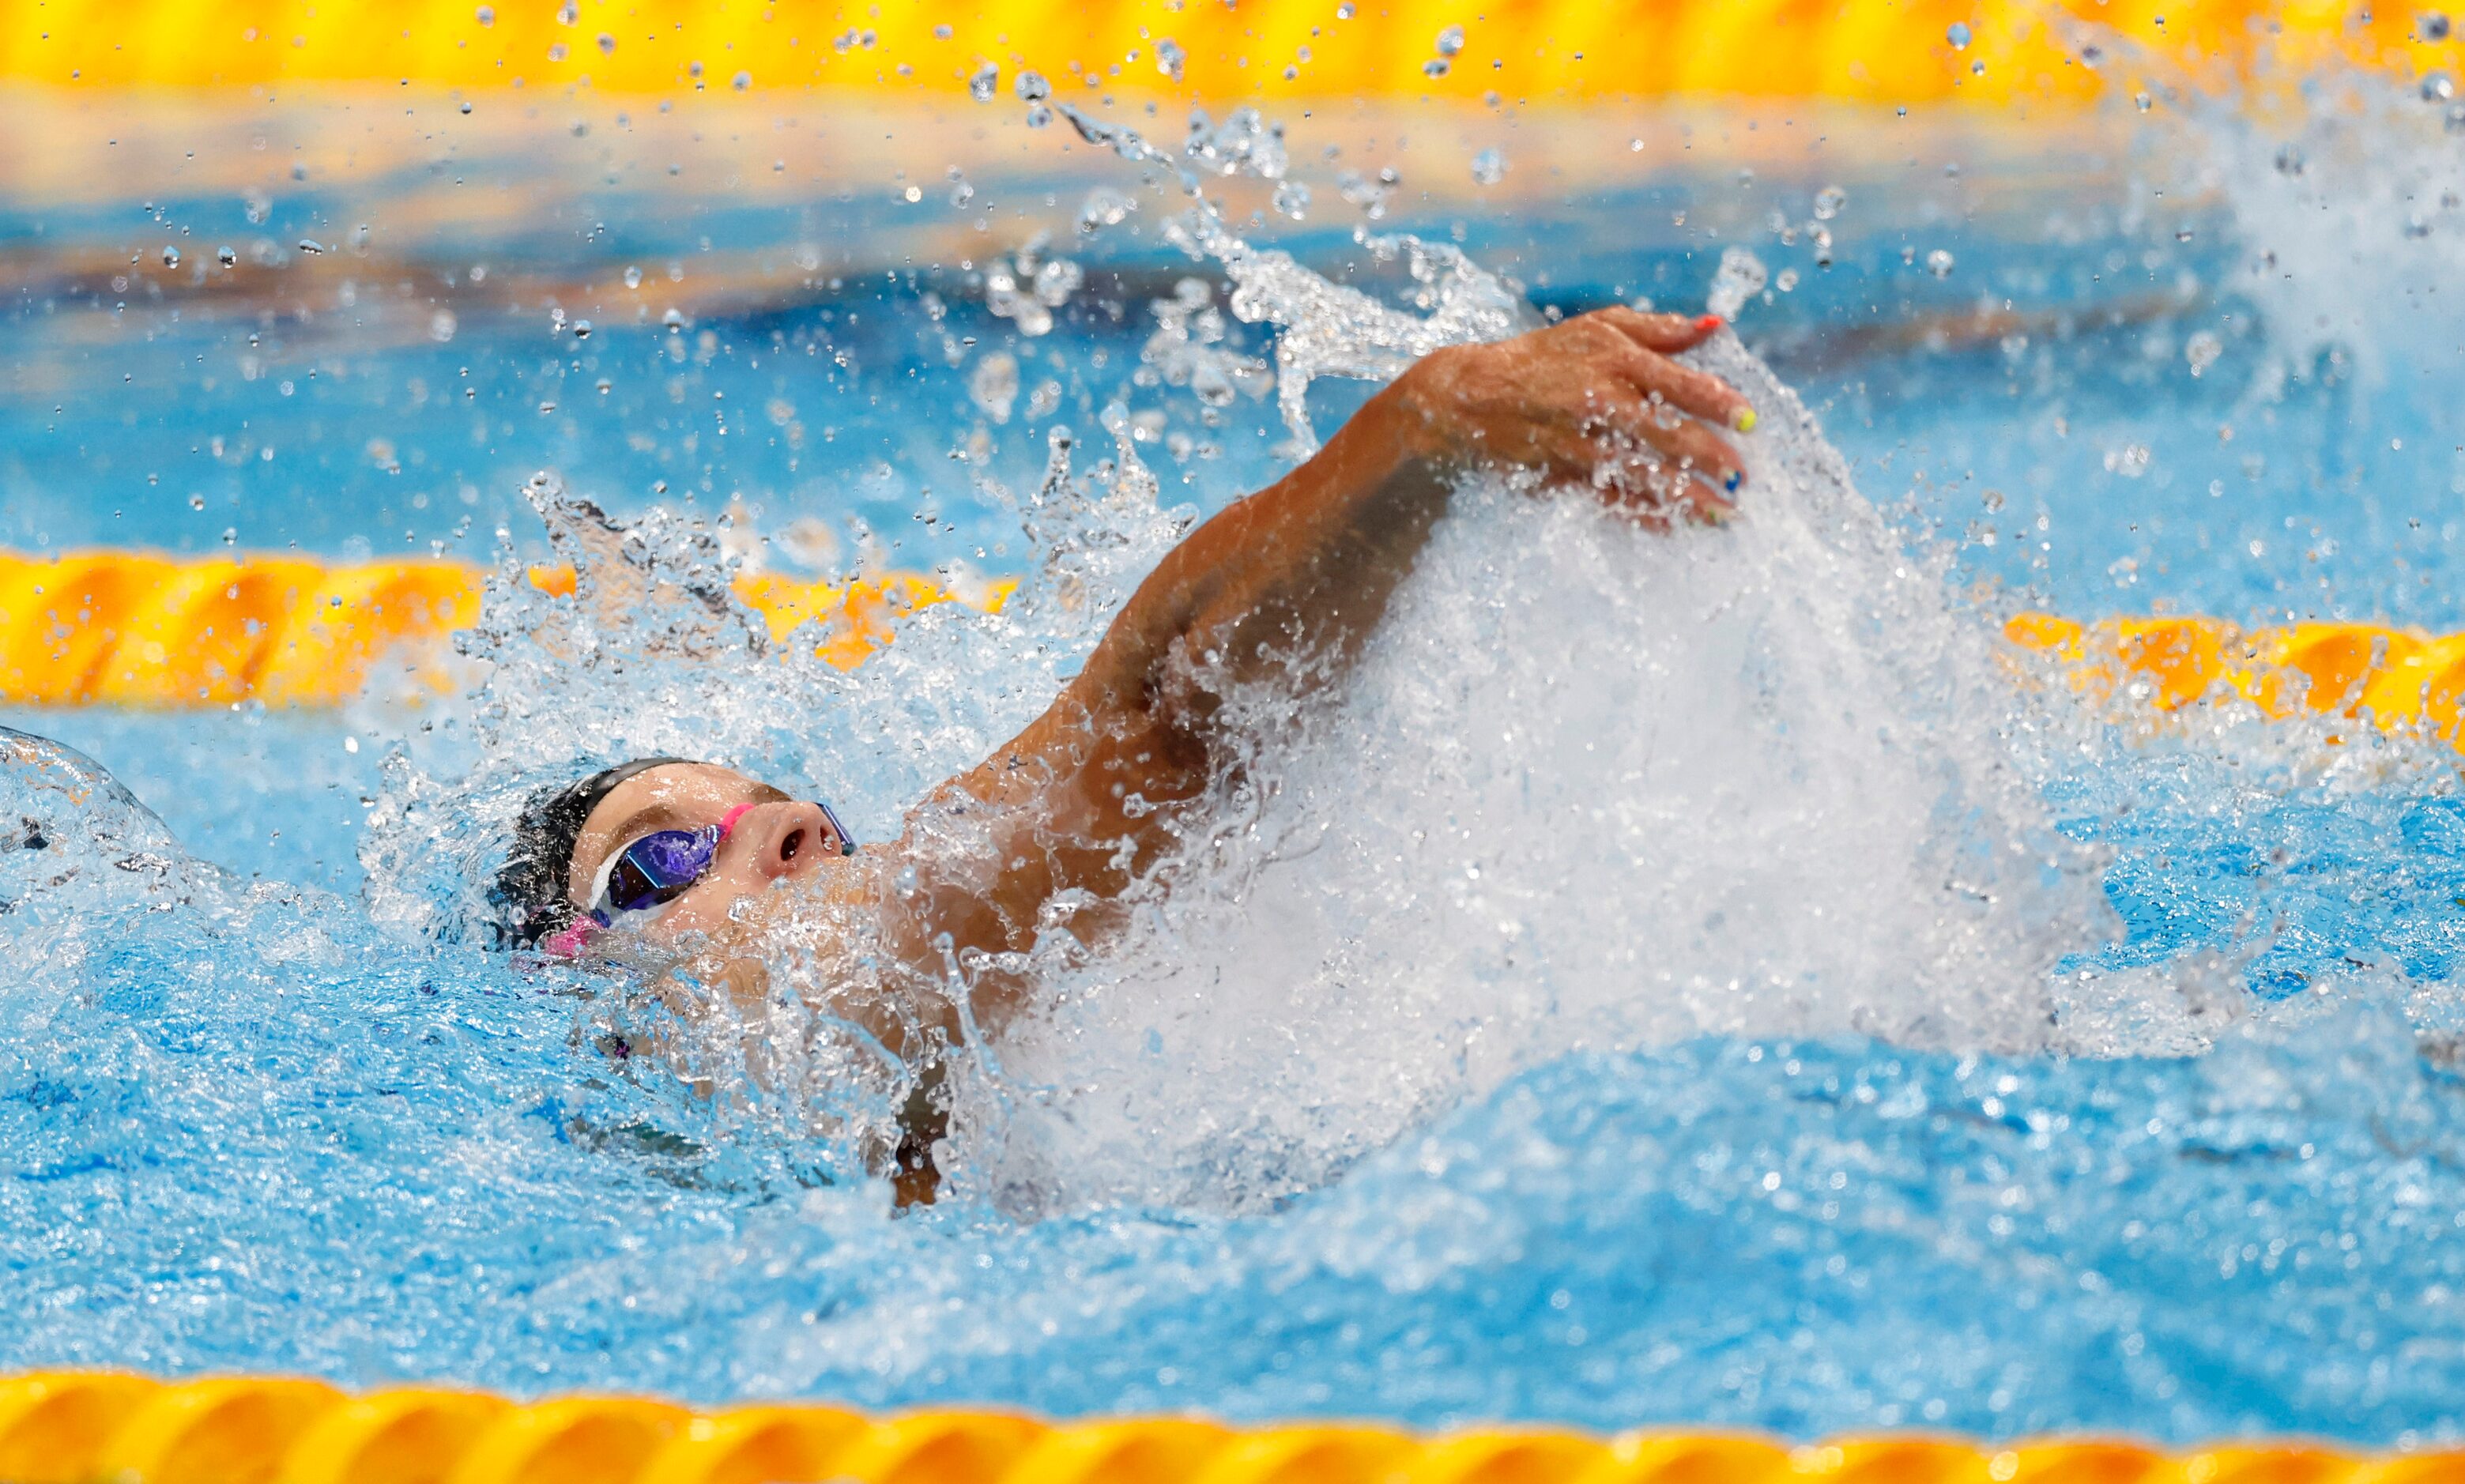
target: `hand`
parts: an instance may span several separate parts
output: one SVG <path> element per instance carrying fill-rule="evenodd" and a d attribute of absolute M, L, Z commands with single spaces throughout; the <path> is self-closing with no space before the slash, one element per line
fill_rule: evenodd
<path fill-rule="evenodd" d="M 1718 317 L 1696 319 L 1614 306 L 1501 343 L 1446 347 L 1416 362 L 1387 392 L 1411 453 L 1440 467 L 1473 465 L 1530 470 L 1549 483 L 1582 483 L 1598 491 L 1605 502 L 1660 529 L 1674 517 L 1715 522 L 1730 515 L 1744 471 L 1733 447 L 1705 424 L 1744 432 L 1756 417 L 1745 398 L 1720 379 L 1677 364 L 1669 356 L 1700 343 L 1722 325 Z"/>

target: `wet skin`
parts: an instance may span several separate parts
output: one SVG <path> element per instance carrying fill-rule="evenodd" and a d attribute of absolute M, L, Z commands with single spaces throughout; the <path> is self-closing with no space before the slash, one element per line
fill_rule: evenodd
<path fill-rule="evenodd" d="M 981 1024 L 992 1030 L 1027 991 L 988 959 L 1033 947 L 1044 910 L 1065 892 L 1109 903 L 1172 842 L 1174 811 L 1194 800 L 1227 762 L 1214 715 L 1229 689 L 1258 680 L 1321 684 L 1336 676 L 1380 619 L 1464 473 L 1487 468 L 1580 493 L 1655 529 L 1728 517 L 1743 468 L 1722 431 L 1752 427 L 1753 411 L 1734 388 L 1668 359 L 1715 333 L 1720 321 L 1610 308 L 1498 343 L 1449 347 L 1422 359 L 1371 399 L 1313 456 L 1277 482 L 1225 508 L 1168 553 L 1122 609 L 1081 670 L 1037 720 L 969 772 L 943 785 L 912 814 L 902 838 L 846 856 L 825 848 L 822 810 L 724 768 L 688 763 L 649 769 L 614 789 L 587 821 L 572 860 L 572 899 L 587 908 L 602 862 L 643 833 L 717 824 L 731 807 L 748 803 L 702 880 L 656 914 L 620 915 L 618 924 L 661 941 L 689 931 L 712 934 L 714 950 L 773 884 L 799 878 L 829 899 L 868 902 L 879 915 L 883 947 L 922 985 L 941 985 L 952 955 L 969 971 L 968 995 Z M 957 853 L 922 838 L 934 817 L 967 817 L 980 848 Z M 759 989 L 759 963 L 749 957 L 722 968 L 742 993 Z M 920 1021 L 953 1030 L 954 1013 L 916 993 Z M 1089 939 L 1104 928 L 1101 910 L 1071 916 L 1068 930 Z M 899 1052 L 899 1025 L 871 1027 Z"/>

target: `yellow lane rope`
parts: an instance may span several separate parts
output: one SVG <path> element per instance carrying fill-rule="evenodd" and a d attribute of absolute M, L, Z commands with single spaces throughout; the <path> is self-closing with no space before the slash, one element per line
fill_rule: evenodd
<path fill-rule="evenodd" d="M 484 569 L 453 561 L 407 561 L 328 565 L 305 559 L 257 556 L 195 560 L 102 549 L 42 559 L 0 553 L 0 701 L 49 705 L 109 704 L 162 708 L 225 705 L 252 698 L 276 706 L 337 705 L 360 695 L 378 661 L 398 654 L 434 688 L 454 683 L 437 661 L 445 635 L 477 620 Z M 804 583 L 764 573 L 740 578 L 735 589 L 781 639 L 807 620 L 819 623 L 812 638 L 821 656 L 846 669 L 890 639 L 898 618 L 953 595 L 928 577 L 896 573 L 844 584 Z M 572 572 L 539 568 L 531 579 L 548 592 L 570 592 Z M 985 596 L 995 607 L 1010 585 L 1001 584 Z"/>
<path fill-rule="evenodd" d="M 1916 1436 L 1852 1437 L 1796 1449 L 1752 1434 L 1644 1431 L 1610 1438 L 1542 1429 L 1480 1428 L 1430 1438 L 1359 1424 L 1283 1425 L 1238 1430 L 1189 1418 L 1153 1417 L 1048 1424 L 1007 1412 L 950 1409 L 876 1419 L 823 1405 L 758 1405 L 704 1413 L 644 1398 L 574 1397 L 520 1406 L 480 1392 L 415 1387 L 350 1396 L 317 1381 L 240 1376 L 167 1384 L 121 1373 L 54 1372 L 0 1378 L 0 1478 L 29 1484 L 704 1484 L 847 1480 L 854 1484 L 2454 1484 L 2465 1479 L 2465 1452 L 2368 1455 L 2293 1443 L 2245 1444 L 2167 1453 L 2123 1441 L 2064 1439 L 1997 1446 Z"/>
<path fill-rule="evenodd" d="M 2333 0 L 1487 0 L 1473 6 L 1449 0 L 875 0 L 776 5 L 759 0 L 0 0 L 0 78 L 61 86 L 278 86 L 326 83 L 648 94 L 804 89 L 960 98 L 984 62 L 998 65 L 1005 99 L 1018 67 L 1041 69 L 1058 94 L 1118 92 L 1225 98 L 1436 98 L 1477 102 L 1489 93 L 1538 102 L 1668 97 L 1822 98 L 1891 104 L 1954 98 L 1988 105 L 2093 97 L 2105 78 L 2062 32 L 2078 16 L 2146 48 L 2163 68 L 2231 76 L 2269 54 L 2296 72 L 2327 60 L 2454 70 L 2458 60 L 2445 28 L 2416 24 L 2435 5 L 2360 5 Z"/>
<path fill-rule="evenodd" d="M 181 558 L 100 549 L 42 558 L 0 553 L 0 703 L 176 708 L 228 705 L 252 698 L 273 706 L 341 705 L 361 694 L 379 662 L 395 657 L 424 683 L 442 690 L 455 682 L 440 662 L 445 635 L 477 620 L 484 569 L 445 559 L 330 565 L 297 557 Z M 2071 686 L 2097 700 L 2137 701 L 2168 712 L 2218 698 L 2246 699 L 2275 719 L 2308 713 L 2367 718 L 2384 729 L 2416 726 L 2465 748 L 2465 633 L 2442 635 L 2369 623 L 2304 623 L 2247 630 L 2205 616 L 2116 617 L 2088 623 L 2039 612 L 2010 618 L 2004 633 L 2020 650 L 2049 656 Z M 958 596 L 930 577 L 901 572 L 832 585 L 758 572 L 738 579 L 736 592 L 782 642 L 797 630 L 828 662 L 848 669 L 892 639 L 905 615 Z M 541 567 L 530 578 L 550 594 L 572 591 L 572 571 Z M 1002 581 L 974 598 L 996 609 L 1015 585 Z"/>

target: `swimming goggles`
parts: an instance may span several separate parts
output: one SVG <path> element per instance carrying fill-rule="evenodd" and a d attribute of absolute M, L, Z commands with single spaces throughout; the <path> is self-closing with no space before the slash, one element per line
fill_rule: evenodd
<path fill-rule="evenodd" d="M 642 835 L 615 853 L 600 868 L 600 883 L 591 907 L 576 921 L 542 945 L 551 956 L 571 957 L 598 931 L 612 927 L 619 914 L 650 912 L 677 898 L 707 875 L 717 860 L 719 850 L 742 816 L 756 806 L 743 803 L 729 809 L 718 824 L 695 830 L 664 830 Z M 824 848 L 833 847 L 844 856 L 855 852 L 854 839 L 826 802 L 815 801 L 829 830 Z"/>

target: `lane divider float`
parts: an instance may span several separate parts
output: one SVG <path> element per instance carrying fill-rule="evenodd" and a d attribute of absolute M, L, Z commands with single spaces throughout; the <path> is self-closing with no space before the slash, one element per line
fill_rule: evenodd
<path fill-rule="evenodd" d="M 442 691 L 455 683 L 442 659 L 446 635 L 477 622 L 485 570 L 473 564 L 433 559 L 330 565 L 295 557 L 181 558 L 100 549 L 41 558 L 0 553 L 0 702 L 43 705 L 106 704 L 165 709 L 229 705 L 253 698 L 270 706 L 337 706 L 360 695 L 381 660 L 407 661 L 419 683 Z M 833 585 L 757 573 L 739 578 L 735 590 L 780 640 L 810 621 L 817 653 L 848 669 L 890 640 L 900 618 L 957 595 L 930 577 L 901 572 Z M 576 579 L 569 568 L 537 567 L 531 580 L 550 594 L 571 593 Z M 977 596 L 979 606 L 996 608 L 1014 585 L 1002 582 Z"/>
<path fill-rule="evenodd" d="M 708 0 L 576 0 L 575 4 L 475 6 L 465 0 L 300 5 L 292 0 L 0 1 L 0 78 L 64 88 L 354 85 L 392 91 L 414 83 L 458 89 L 729 97 L 799 91 L 961 100 L 983 65 L 997 66 L 1005 94 L 1020 68 L 1039 68 L 1060 98 L 1121 92 L 1220 100 L 1370 98 L 1578 102 L 1662 97 L 1846 100 L 1889 105 L 1942 99 L 1998 108 L 2017 100 L 2072 102 L 2143 84 L 2141 59 L 2089 49 L 2077 22 L 2093 22 L 2109 53 L 2119 35 L 2158 68 L 2232 76 L 2273 55 L 2290 78 L 2340 61 L 2426 73 L 2459 65 L 2456 37 L 2421 18 L 2436 7 L 2298 0 L 1499 0 L 1469 10 L 1449 0 L 1389 0 L 1373 6 L 1294 0 L 1233 7 L 1169 0 L 989 0 L 970 6 L 883 0 L 856 11 Z"/>
<path fill-rule="evenodd" d="M 474 564 L 436 559 L 330 565 L 300 557 L 179 558 L 112 549 L 43 557 L 0 553 L 0 703 L 193 708 L 257 700 L 269 706 L 332 706 L 359 696 L 381 662 L 395 660 L 421 683 L 442 690 L 455 682 L 441 661 L 447 635 L 477 621 L 485 570 Z M 2021 612 L 2003 631 L 2017 652 L 2044 656 L 2071 686 L 2095 701 L 2135 702 L 2167 713 L 2217 698 L 2246 700 L 2273 719 L 2321 713 L 2368 720 L 2386 731 L 2413 726 L 2465 747 L 2465 632 L 2442 635 L 2373 623 L 2301 623 L 2248 629 L 2206 616 L 2111 617 L 2088 623 L 2045 612 Z M 892 639 L 908 614 L 962 596 L 929 575 L 896 572 L 840 583 L 804 581 L 770 572 L 741 575 L 734 590 L 783 644 L 793 634 L 830 663 L 851 669 Z M 533 567 L 530 580 L 550 595 L 573 592 L 571 568 Z M 1006 579 L 966 598 L 995 610 L 1016 585 Z"/>
<path fill-rule="evenodd" d="M 930 1410 L 876 1418 L 820 1404 L 756 1404 L 705 1412 L 641 1397 L 567 1397 L 521 1405 L 478 1391 L 417 1386 L 350 1395 L 317 1380 L 224 1376 L 169 1384 L 116 1372 L 53 1371 L 0 1377 L 0 1476 L 16 1484 L 2465 1484 L 2465 1451 L 2374 1454 L 2302 1443 L 2248 1443 L 2169 1451 L 2114 1439 L 2058 1439 L 2000 1445 L 1908 1434 L 1852 1437 L 1797 1447 L 1752 1433 L 1647 1429 L 1612 1437 L 1541 1428 L 1484 1427 L 1427 1437 L 1374 1424 L 1319 1423 L 1235 1429 L 1194 1418 L 1153 1416 L 1049 1423 L 1001 1410 Z"/>

